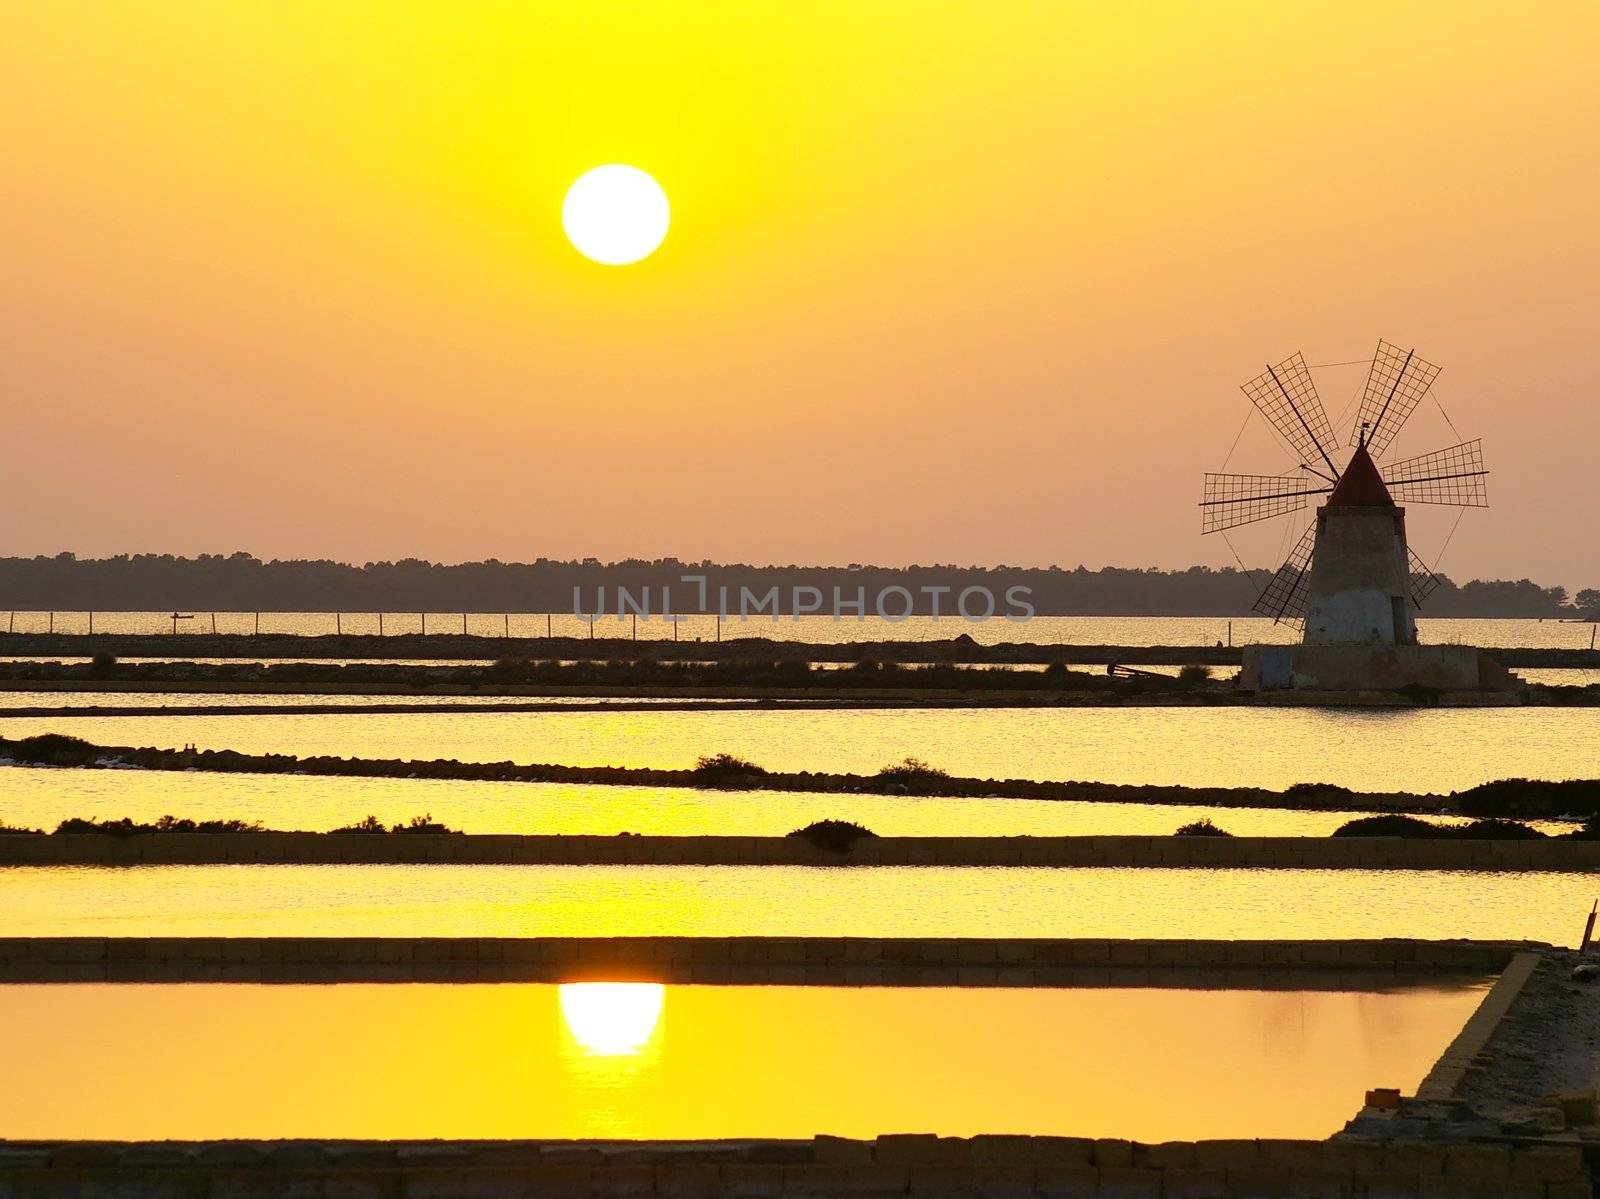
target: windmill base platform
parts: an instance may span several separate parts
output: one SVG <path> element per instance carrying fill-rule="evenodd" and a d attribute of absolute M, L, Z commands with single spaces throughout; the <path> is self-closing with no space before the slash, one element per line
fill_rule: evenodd
<path fill-rule="evenodd" d="M 1238 687 L 1252 691 L 1299 690 L 1328 692 L 1391 691 L 1420 688 L 1441 692 L 1516 692 L 1522 684 L 1500 664 L 1473 646 L 1373 644 L 1301 645 L 1279 646 L 1256 645 L 1244 647 Z"/>

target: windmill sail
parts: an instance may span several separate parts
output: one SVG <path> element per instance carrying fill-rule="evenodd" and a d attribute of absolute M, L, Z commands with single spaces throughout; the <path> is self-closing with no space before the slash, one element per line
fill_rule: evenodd
<path fill-rule="evenodd" d="M 1412 503 L 1451 505 L 1463 507 L 1487 507 L 1486 484 L 1487 471 L 1483 467 L 1481 440 L 1472 440 L 1455 446 L 1391 464 L 1383 472 L 1390 492 L 1396 500 Z"/>
<path fill-rule="evenodd" d="M 1242 389 L 1302 463 L 1319 471 L 1326 469 L 1333 480 L 1340 474 L 1330 454 L 1337 442 L 1310 373 L 1301 354 L 1297 354 L 1242 385 Z"/>
<path fill-rule="evenodd" d="M 1420 608 L 1425 600 L 1442 585 L 1443 580 L 1424 564 L 1415 552 L 1408 547 L 1411 598 L 1416 607 Z"/>
<path fill-rule="evenodd" d="M 1374 457 L 1381 457 L 1433 383 L 1441 368 L 1417 357 L 1414 350 L 1405 350 L 1380 339 L 1366 382 L 1361 403 L 1351 437 L 1351 446 L 1365 444 Z"/>
<path fill-rule="evenodd" d="M 1209 473 L 1205 475 L 1204 497 L 1201 502 L 1203 533 L 1212 533 L 1268 519 L 1304 508 L 1311 496 L 1324 494 L 1331 490 L 1329 486 L 1311 487 L 1304 480 L 1283 476 Z"/>
<path fill-rule="evenodd" d="M 1311 564 L 1314 552 L 1316 527 L 1314 522 L 1304 533 L 1292 551 L 1267 584 L 1253 606 L 1253 610 L 1263 615 L 1272 617 L 1275 623 L 1302 618 L 1306 614 Z"/>

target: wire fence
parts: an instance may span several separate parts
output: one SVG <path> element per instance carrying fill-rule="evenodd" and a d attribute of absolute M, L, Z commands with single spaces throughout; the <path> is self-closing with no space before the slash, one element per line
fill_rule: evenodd
<path fill-rule="evenodd" d="M 637 617 L 631 614 L 591 617 L 569 613 L 394 612 L 228 612 L 182 611 L 168 612 L 7 610 L 3 615 L 6 633 L 81 635 L 299 637 L 340 636 L 461 636 L 508 639 L 636 637 L 641 640 L 715 639 L 723 623 L 715 614 Z"/>
<path fill-rule="evenodd" d="M 903 621 L 835 619 L 830 616 L 719 618 L 714 614 L 640 617 L 610 614 L 593 619 L 571 613 L 345 612 L 104 611 L 0 609 L 0 634 L 74 636 L 83 634 L 164 637 L 176 642 L 213 635 L 245 638 L 322 637 L 462 637 L 535 641 L 546 638 L 704 641 L 750 638 L 821 643 L 948 640 L 962 634 L 984 644 L 1026 640 L 1043 645 L 1236 645 L 1298 641 L 1298 629 L 1269 617 L 1037 616 L 1023 623 L 999 620 L 976 624 L 949 617 L 915 616 Z M 1461 643 L 1490 648 L 1590 648 L 1596 625 L 1571 619 L 1429 617 L 1424 614 L 1417 621 L 1426 641 L 1437 644 Z"/>

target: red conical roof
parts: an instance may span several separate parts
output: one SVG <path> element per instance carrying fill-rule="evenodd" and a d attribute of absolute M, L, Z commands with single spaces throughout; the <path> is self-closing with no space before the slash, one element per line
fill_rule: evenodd
<path fill-rule="evenodd" d="M 1394 506 L 1394 502 L 1376 466 L 1364 445 L 1359 445 L 1325 503 L 1330 506 Z"/>

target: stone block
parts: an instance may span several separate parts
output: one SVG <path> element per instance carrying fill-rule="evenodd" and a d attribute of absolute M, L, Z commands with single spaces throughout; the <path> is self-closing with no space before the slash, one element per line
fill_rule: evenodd
<path fill-rule="evenodd" d="M 1563 1181 L 1581 1177 L 1585 1171 L 1582 1151 L 1575 1145 L 1570 1147 L 1562 1146 L 1533 1146 L 1517 1148 L 1513 1153 L 1511 1173 L 1513 1178 L 1547 1182 Z"/>
<path fill-rule="evenodd" d="M 1511 1165 L 1511 1151 L 1508 1145 L 1482 1144 L 1462 1144 L 1448 1146 L 1445 1155 L 1444 1174 L 1448 1177 L 1473 1177 L 1489 1179 L 1503 1179 L 1509 1177 Z"/>
<path fill-rule="evenodd" d="M 1326 1168 L 1329 1158 L 1329 1146 L 1321 1142 L 1289 1139 L 1262 1139 L 1257 1141 L 1258 1150 L 1263 1163 L 1292 1169 L 1321 1170 Z"/>
<path fill-rule="evenodd" d="M 784 1195 L 811 1199 L 826 1199 L 846 1195 L 886 1195 L 903 1193 L 913 1180 L 913 1172 L 907 1167 L 887 1165 L 830 1165 L 814 1164 L 786 1167 L 784 1173 Z"/>
<path fill-rule="evenodd" d="M 1113 1167 L 1098 1170 L 1100 1176 L 1098 1195 L 1110 1199 L 1157 1199 L 1161 1195 L 1162 1175 L 1161 1171 L 1126 1167 Z"/>
<path fill-rule="evenodd" d="M 1597 1108 L 1596 1092 L 1592 1091 L 1577 1093 L 1554 1095 L 1555 1103 L 1561 1108 L 1566 1126 L 1575 1128 L 1594 1124 L 1600 1121 L 1600 1112 Z"/>
<path fill-rule="evenodd" d="M 730 1199 L 776 1199 L 783 1194 L 785 1166 L 779 1165 L 753 1164 L 730 1164 L 722 1167 L 722 1179 L 723 1195 Z"/>
<path fill-rule="evenodd" d="M 883 946 L 880 941 L 873 939 L 852 938 L 845 942 L 844 959 L 846 963 L 876 963 L 883 959 Z"/>
<path fill-rule="evenodd" d="M 1036 1136 L 1030 1138 L 1035 1160 L 1041 1163 L 1087 1165 L 1092 1161 L 1094 1142 L 1086 1138 L 1050 1136 Z"/>
<path fill-rule="evenodd" d="M 1037 1167 L 1035 1188 L 1038 1194 L 1046 1199 L 1078 1199 L 1099 1194 L 1099 1171 L 1091 1165 L 1040 1163 Z"/>
<path fill-rule="evenodd" d="M 1104 1138 L 1094 1140 L 1092 1156 L 1093 1164 L 1102 1169 L 1131 1167 L 1133 1160 L 1133 1144 L 1127 1140 Z"/>
<path fill-rule="evenodd" d="M 975 1192 L 987 1199 L 1027 1199 L 1035 1193 L 1036 1166 L 1031 1161 L 1024 1164 L 1010 1163 L 998 1163 L 976 1164 L 971 1167 Z"/>
<path fill-rule="evenodd" d="M 1035 1159 L 1032 1138 L 1024 1135 L 1007 1135 L 983 1134 L 972 1137 L 969 1142 L 970 1160 L 976 1165 L 1032 1163 Z"/>
<path fill-rule="evenodd" d="M 942 1138 L 934 1134 L 885 1134 L 876 1139 L 874 1153 L 875 1159 L 879 1164 L 902 1165 L 964 1165 L 970 1161 L 970 1146 L 966 1140 L 958 1138 Z"/>
<path fill-rule="evenodd" d="M 1202 1141 L 1194 1143 L 1194 1158 L 1196 1166 L 1206 1169 L 1234 1169 L 1254 1166 L 1260 1162 L 1260 1151 L 1256 1140 L 1233 1139 Z"/>
<path fill-rule="evenodd" d="M 1164 1199 L 1225 1199 L 1230 1193 L 1225 1172 L 1220 1169 L 1203 1169 L 1187 1167 L 1164 1170 L 1162 1195 Z"/>
<path fill-rule="evenodd" d="M 174 1143 L 132 1143 L 122 1150 L 120 1163 L 122 1167 L 149 1168 L 182 1167 L 192 1164 L 191 1154 L 184 1146 Z M 308 1157 L 306 1161 L 316 1165 L 326 1165 L 326 1156 L 318 1149 L 314 1158 Z M 278 1160 L 273 1156 L 268 1159 L 272 1161 Z"/>
<path fill-rule="evenodd" d="M 1196 1164 L 1196 1155 L 1194 1143 L 1178 1141 L 1135 1146 L 1134 1161 L 1141 1165 L 1161 1169 L 1192 1167 Z"/>
<path fill-rule="evenodd" d="M 1492 1199 L 1544 1199 L 1544 1184 L 1532 1181 L 1508 1179 L 1481 1179 L 1466 1177 L 1428 1177 L 1420 1181 L 1418 1191 L 1419 1199 Z"/>
<path fill-rule="evenodd" d="M 599 1149 L 595 1146 L 576 1142 L 556 1142 L 543 1145 L 540 1152 L 540 1164 L 549 1165 L 591 1165 L 601 1163 L 604 1159 Z"/>
<path fill-rule="evenodd" d="M 622 1199 L 631 1196 L 648 1196 L 654 1193 L 654 1168 L 648 1163 L 633 1164 L 608 1164 L 593 1166 L 591 1173 L 591 1193 L 596 1196 L 615 1197 Z"/>
<path fill-rule="evenodd" d="M 121 1147 L 115 1143 L 93 1142 L 69 1142 L 58 1146 L 52 1151 L 37 1150 L 39 1161 L 35 1164 L 42 1164 L 46 1161 L 58 1168 L 64 1167 L 79 1168 L 98 1168 L 115 1167 L 121 1159 Z M 0 1160 L 0 1165 L 7 1164 Z"/>
<path fill-rule="evenodd" d="M 864 964 L 845 967 L 843 977 L 846 986 L 875 986 L 884 984 L 886 977 L 885 967 L 879 965 Z"/>
<path fill-rule="evenodd" d="M 674 1199 L 710 1199 L 719 1194 L 721 1187 L 721 1167 L 715 1163 L 705 1162 L 669 1162 L 655 1166 L 656 1194 Z"/>
<path fill-rule="evenodd" d="M 527 1173 L 530 1195 L 543 1199 L 583 1199 L 590 1194 L 592 1182 L 592 1166 L 588 1164 L 568 1164 L 552 1163 L 547 1162 L 531 1168 Z"/>
<path fill-rule="evenodd" d="M 866 1165 L 874 1162 L 872 1142 L 819 1134 L 813 1141 L 813 1156 L 816 1163 L 831 1165 Z"/>
<path fill-rule="evenodd" d="M 1308 1170 L 1296 1169 L 1291 1172 L 1289 1193 L 1298 1199 L 1350 1199 L 1355 1193 L 1355 1182 L 1351 1173 L 1331 1170 Z"/>
<path fill-rule="evenodd" d="M 1573 1179 L 1562 1181 L 1545 1183 L 1546 1199 L 1593 1199 L 1593 1190 L 1588 1179 Z"/>
<path fill-rule="evenodd" d="M 402 1176 L 402 1194 L 405 1199 L 525 1199 L 530 1193 L 529 1171 L 492 1167 L 456 1167 L 408 1169 Z"/>
<path fill-rule="evenodd" d="M 1237 1199 L 1284 1199 L 1300 1195 L 1294 1188 L 1294 1173 L 1289 1168 L 1263 1163 L 1254 1166 L 1226 1171 L 1230 1195 Z"/>
<path fill-rule="evenodd" d="M 209 1175 L 202 1171 L 185 1171 L 190 1177 L 203 1183 L 209 1182 L 209 1188 L 202 1193 L 213 1199 L 323 1199 L 329 1174 L 325 1171 L 246 1169 L 220 1169 Z M 397 1174 L 391 1171 L 378 1176 L 353 1175 L 351 1187 L 343 1193 L 353 1199 L 396 1199 L 401 1193 Z M 142 1175 L 139 1189 L 130 1193 L 141 1195 L 159 1193 L 145 1188 Z M 388 1190 L 377 1189 L 386 1185 Z"/>
<path fill-rule="evenodd" d="M 918 1196 L 978 1199 L 972 1167 L 968 1165 L 944 1165 L 940 1166 L 921 1165 L 909 1167 L 908 1186 L 910 1194 Z"/>
<path fill-rule="evenodd" d="M 1414 1177 L 1406 1177 L 1379 1175 L 1361 1179 L 1364 1189 L 1365 1199 L 1419 1199 L 1421 1180 Z"/>

